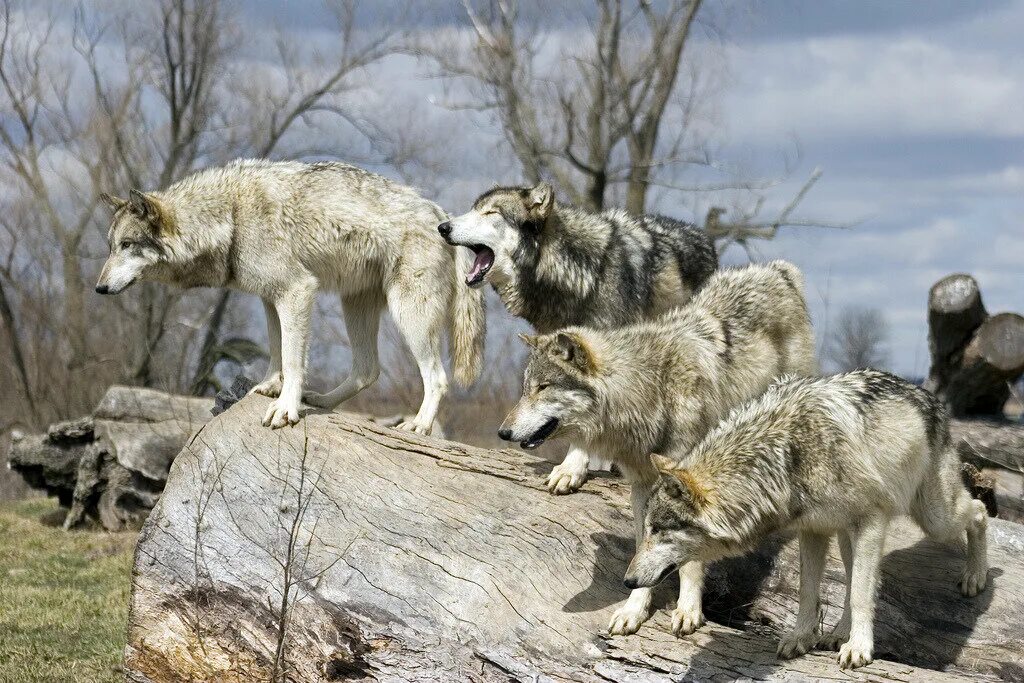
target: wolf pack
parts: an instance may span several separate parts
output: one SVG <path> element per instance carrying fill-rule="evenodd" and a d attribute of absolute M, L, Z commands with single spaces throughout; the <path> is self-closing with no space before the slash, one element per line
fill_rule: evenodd
<path fill-rule="evenodd" d="M 441 351 L 447 336 L 454 379 L 471 385 L 482 369 L 485 326 L 483 286 L 489 283 L 511 313 L 526 320 L 537 335 L 520 335 L 528 350 L 521 398 L 497 429 L 499 437 L 530 450 L 553 438 L 569 440 L 568 454 L 546 480 L 552 494 L 569 494 L 584 486 L 592 460 L 613 463 L 630 484 L 637 549 L 623 580 L 630 593 L 607 627 L 612 635 L 634 634 L 651 614 L 653 586 L 677 572 L 681 586 L 671 622 L 676 636 L 687 636 L 705 623 L 701 605 L 705 563 L 749 551 L 774 531 L 794 531 L 799 537 L 800 585 L 796 623 L 777 646 L 780 658 L 796 657 L 816 648 L 837 650 L 840 667 L 855 668 L 872 662 L 874 611 L 887 526 L 892 518 L 908 514 L 928 536 L 966 548 L 966 562 L 958 589 L 972 597 L 987 587 L 986 510 L 964 487 L 944 405 L 926 391 L 886 371 L 863 369 L 831 376 L 820 376 L 802 273 L 784 260 L 719 270 L 715 247 L 700 228 L 662 215 L 634 215 L 618 209 L 592 213 L 558 202 L 550 185 L 493 188 L 480 196 L 468 212 L 454 217 L 406 186 L 348 164 L 244 160 L 194 174 L 158 192 L 131 190 L 126 200 L 104 194 L 113 214 L 108 236 L 110 251 L 95 290 L 117 295 L 139 279 L 183 287 L 225 287 L 256 295 L 265 304 L 270 350 L 269 369 L 253 391 L 271 398 L 263 423 L 275 429 L 299 422 L 301 403 L 331 410 L 373 383 L 379 375 L 378 332 L 381 314 L 388 310 L 420 370 L 424 395 L 417 414 L 398 428 L 428 435 L 449 388 Z M 323 394 L 305 391 L 305 367 L 313 304 L 318 290 L 334 290 L 340 297 L 352 354 L 352 370 L 339 386 Z M 820 633 L 819 588 L 832 536 L 836 536 L 847 579 L 843 615 L 831 633 Z"/>

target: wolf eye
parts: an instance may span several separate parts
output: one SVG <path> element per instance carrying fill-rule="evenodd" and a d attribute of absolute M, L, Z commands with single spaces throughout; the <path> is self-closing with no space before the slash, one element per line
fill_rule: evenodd
<path fill-rule="evenodd" d="M 546 389 L 551 385 L 548 384 L 539 384 L 536 388 L 535 392 L 540 392 Z"/>
<path fill-rule="evenodd" d="M 120 242 L 120 249 L 125 250 L 129 249 L 132 246 L 132 242 L 128 240 L 124 240 Z"/>

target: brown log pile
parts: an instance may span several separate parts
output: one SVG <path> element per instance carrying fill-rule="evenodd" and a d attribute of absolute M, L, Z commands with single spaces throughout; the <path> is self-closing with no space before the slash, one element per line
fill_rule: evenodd
<path fill-rule="evenodd" d="M 163 496 L 144 526 L 137 550 L 124 669 L 129 681 L 230 680 L 526 681 L 833 680 L 917 681 L 1020 680 L 1024 675 L 1024 529 L 1015 523 L 991 520 L 989 589 L 976 599 L 961 598 L 956 586 L 963 559 L 959 550 L 927 541 L 908 522 L 890 530 L 876 622 L 876 662 L 853 673 L 840 671 L 833 653 L 820 652 L 782 662 L 774 654 L 778 634 L 794 622 L 799 558 L 793 540 L 778 537 L 750 555 L 713 566 L 707 582 L 706 611 L 713 622 L 685 639 L 672 636 L 667 611 L 676 587 L 664 585 L 657 598 L 658 612 L 635 636 L 609 637 L 604 630 L 613 608 L 627 596 L 621 580 L 633 548 L 627 486 L 614 477 L 598 476 L 572 497 L 549 496 L 541 476 L 551 465 L 532 452 L 484 450 L 390 429 L 342 414 L 312 412 L 296 427 L 272 432 L 259 424 L 268 400 L 253 395 L 203 426 L 174 461 Z M 823 587 L 823 622 L 827 629 L 838 619 L 843 599 L 843 570 L 833 547 Z"/>

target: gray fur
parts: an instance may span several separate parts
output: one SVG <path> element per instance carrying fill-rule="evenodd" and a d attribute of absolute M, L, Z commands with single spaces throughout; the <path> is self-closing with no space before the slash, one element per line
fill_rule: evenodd
<path fill-rule="evenodd" d="M 846 669 L 871 662 L 873 646 L 872 617 L 886 525 L 892 517 L 908 513 L 926 533 L 940 540 L 962 542 L 965 530 L 968 542 L 967 565 L 959 586 L 965 595 L 974 596 L 987 585 L 986 514 L 983 503 L 971 499 L 961 480 L 959 456 L 950 444 L 948 417 L 942 404 L 927 392 L 893 375 L 869 369 L 823 378 L 790 378 L 773 385 L 761 396 L 736 409 L 693 449 L 673 451 L 655 460 L 661 474 L 645 515 L 642 543 L 626 574 L 629 586 L 651 586 L 672 567 L 695 561 L 707 562 L 751 549 L 767 534 L 784 528 L 800 532 L 802 563 L 800 610 L 795 630 L 783 638 L 778 651 L 783 658 L 803 654 L 816 645 L 840 649 L 839 663 Z M 844 614 L 834 633 L 824 636 L 817 632 L 818 586 L 830 536 L 838 533 L 847 567 L 848 592 Z"/>

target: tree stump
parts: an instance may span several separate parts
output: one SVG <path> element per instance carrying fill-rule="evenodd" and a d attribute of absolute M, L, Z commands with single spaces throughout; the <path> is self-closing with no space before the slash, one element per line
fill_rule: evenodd
<path fill-rule="evenodd" d="M 1024 373 L 1024 316 L 1006 312 L 990 317 L 984 306 L 977 283 L 969 274 L 954 274 L 944 278 L 932 286 L 929 295 L 929 342 L 931 365 L 925 387 L 944 400 L 954 416 L 1002 416 L 1003 407 L 1010 395 L 1009 385 Z"/>
<path fill-rule="evenodd" d="M 959 551 L 924 540 L 908 522 L 890 530 L 877 618 L 876 662 L 852 674 L 839 670 L 835 653 L 815 653 L 786 662 L 776 660 L 777 635 L 795 619 L 799 562 L 794 540 L 776 537 L 752 555 L 714 565 L 707 582 L 706 613 L 715 621 L 688 638 L 674 638 L 665 607 L 674 597 L 675 585 L 660 588 L 655 616 L 633 637 L 608 637 L 604 630 L 612 611 L 628 594 L 621 581 L 633 549 L 627 486 L 620 480 L 599 475 L 574 496 L 551 497 L 542 483 L 550 464 L 530 451 L 484 450 L 394 430 L 337 413 L 309 412 L 298 426 L 272 432 L 260 424 L 268 399 L 250 395 L 200 429 L 174 461 L 163 496 L 143 527 L 136 555 L 124 668 L 129 681 L 217 680 L 542 681 L 798 680 L 821 679 L 908 681 L 992 680 L 1024 677 L 1024 557 L 1024 533 L 1018 525 L 993 519 L 990 533 L 991 585 L 978 599 L 961 598 L 956 587 L 963 560 Z M 838 619 L 843 599 L 843 570 L 833 547 L 823 587 L 824 624 L 829 628 Z"/>

